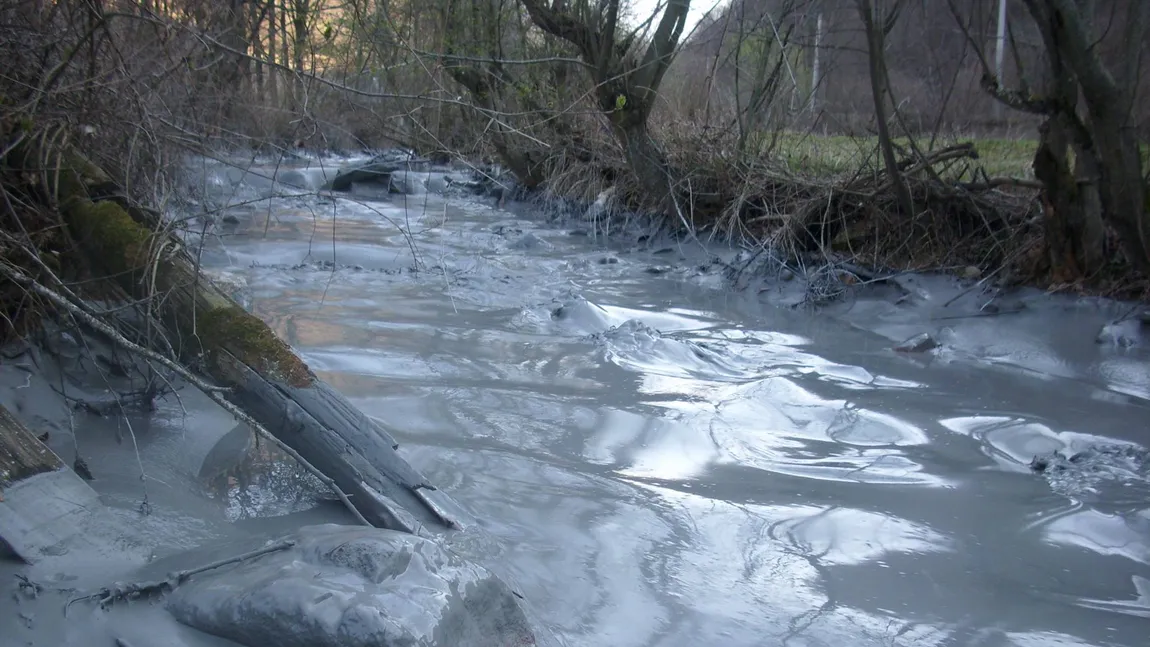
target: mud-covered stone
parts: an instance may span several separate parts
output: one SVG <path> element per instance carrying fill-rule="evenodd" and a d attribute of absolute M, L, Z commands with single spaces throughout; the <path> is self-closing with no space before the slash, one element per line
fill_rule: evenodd
<path fill-rule="evenodd" d="M 421 195 L 427 192 L 426 173 L 415 173 L 402 170 L 398 170 L 390 173 L 389 184 L 389 193 L 409 195 Z"/>
<path fill-rule="evenodd" d="M 417 158 L 413 152 L 400 149 L 392 149 L 381 153 L 364 163 L 343 169 L 332 179 L 327 188 L 336 191 L 348 191 L 354 183 L 374 182 L 390 186 L 391 174 L 397 171 L 406 170 L 422 170 L 429 164 L 428 160 Z"/>
<path fill-rule="evenodd" d="M 528 232 L 508 245 L 509 249 L 522 250 L 548 250 L 552 248 L 551 244 L 532 233 Z"/>
<path fill-rule="evenodd" d="M 1150 324 L 1141 317 L 1135 317 L 1113 322 L 1104 325 L 1096 337 L 1096 343 L 1126 348 L 1145 345 L 1146 337 L 1150 329 Z"/>
<path fill-rule="evenodd" d="M 920 353 L 929 351 L 938 347 L 939 345 L 937 341 L 927 333 L 922 333 L 906 340 L 894 347 L 895 352 L 910 353 Z"/>
<path fill-rule="evenodd" d="M 178 587 L 167 600 L 167 607 L 177 620 L 194 628 L 253 647 L 272 645 L 287 647 L 420 647 L 443 646 L 504 647 L 536 645 L 534 634 L 513 590 L 494 574 L 451 553 L 433 541 L 408 534 L 388 530 L 327 524 L 302 528 L 295 534 L 296 545 L 290 550 L 272 553 L 228 569 L 207 572 Z"/>

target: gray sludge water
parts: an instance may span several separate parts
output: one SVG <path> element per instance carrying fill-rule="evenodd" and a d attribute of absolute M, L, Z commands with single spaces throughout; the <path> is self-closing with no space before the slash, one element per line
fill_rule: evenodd
<path fill-rule="evenodd" d="M 1068 299 L 1030 298 L 1022 314 L 940 320 L 877 292 L 821 309 L 785 307 L 786 290 L 727 290 L 713 256 L 735 253 L 686 243 L 632 249 L 578 233 L 580 225 L 550 226 L 540 216 L 434 194 L 386 195 L 367 187 L 337 198 L 301 195 L 234 209 L 204 240 L 203 265 L 305 356 L 314 369 L 395 434 L 404 456 L 468 511 L 475 526 L 446 540 L 454 552 L 499 574 L 520 594 L 543 644 L 578 646 L 1015 646 L 1146 645 L 1150 634 L 1150 482 L 1145 454 L 1150 377 L 1145 348 L 1095 343 L 1094 335 L 1112 312 Z M 229 499 L 217 522 L 292 528 L 320 505 L 325 520 L 347 520 L 302 480 L 261 472 L 257 496 Z M 268 194 L 272 186 L 209 168 L 217 199 L 246 200 Z M 918 277 L 915 302 L 937 302 L 958 293 L 948 281 Z M 927 353 L 896 353 L 891 346 L 927 331 L 941 344 Z M 319 186 L 323 181 L 294 168 L 293 183 Z M 296 504 L 272 504 L 278 487 Z"/>

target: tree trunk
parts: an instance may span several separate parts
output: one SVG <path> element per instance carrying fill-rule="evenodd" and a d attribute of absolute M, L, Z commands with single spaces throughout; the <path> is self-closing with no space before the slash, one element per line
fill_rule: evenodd
<path fill-rule="evenodd" d="M 305 70 L 304 59 L 309 44 L 308 31 L 310 16 L 309 0 L 293 0 L 293 8 L 292 21 L 294 33 L 293 38 L 293 49 L 295 57 L 295 68 L 300 71 Z"/>
<path fill-rule="evenodd" d="M 690 0 L 667 0 L 656 28 L 640 60 L 632 60 L 616 32 L 620 0 L 606 0 L 598 4 L 600 11 L 592 16 L 580 16 L 568 9 L 565 3 L 557 2 L 549 6 L 541 0 L 521 0 L 535 26 L 575 46 L 591 71 L 600 110 L 610 123 L 612 133 L 623 148 L 630 168 L 641 188 L 648 193 L 649 201 L 668 216 L 676 213 L 672 176 L 665 157 L 650 135 L 647 123 L 658 96 L 659 85 L 672 61 L 690 9 Z"/>
<path fill-rule="evenodd" d="M 1104 263 L 1103 252 L 1104 234 L 1101 217 L 1101 206 L 1096 183 L 1090 180 L 1078 181 L 1070 167 L 1067 154 L 1069 138 L 1063 116 L 1057 115 L 1048 119 L 1040 129 L 1041 135 L 1033 164 L 1035 175 L 1045 188 L 1044 232 L 1054 281 L 1069 282 L 1096 272 Z M 1090 162 L 1091 151 L 1080 151 L 1077 157 L 1077 165 L 1080 169 Z"/>
<path fill-rule="evenodd" d="M 335 482 L 367 520 L 376 526 L 414 532 L 423 527 L 453 527 L 454 504 L 397 454 L 398 445 L 388 433 L 316 376 L 298 355 L 259 319 L 246 311 L 200 274 L 192 258 L 183 251 L 152 257 L 161 239 L 167 238 L 168 249 L 183 250 L 176 237 L 166 232 L 161 217 L 124 205 L 116 197 L 93 201 L 90 195 L 118 195 L 105 174 L 77 154 L 69 150 L 60 156 L 59 165 L 43 174 L 48 194 L 59 196 L 58 208 L 71 234 L 94 265 L 116 280 L 131 296 L 144 300 L 161 293 L 160 314 L 184 364 L 196 367 L 228 391 L 223 395 Z M 11 152 L 9 162 L 32 173 L 40 173 L 45 157 L 29 145 Z"/>
<path fill-rule="evenodd" d="M 264 92 L 264 72 L 262 60 L 265 54 L 263 47 L 262 33 L 262 26 L 266 13 L 266 5 L 262 10 L 259 2 L 252 1 L 250 5 L 249 40 L 251 44 L 251 53 L 254 60 L 249 61 L 248 65 L 251 70 L 251 84 L 254 89 L 254 95 L 260 100 L 266 100 Z"/>
<path fill-rule="evenodd" d="M 288 63 L 279 56 L 277 45 L 277 17 L 276 0 L 268 0 L 268 56 L 271 63 L 268 69 L 268 82 L 272 103 L 278 108 L 280 104 L 279 83 L 280 70 L 276 65 L 277 61 L 284 66 Z"/>
<path fill-rule="evenodd" d="M 871 0 L 858 0 L 858 6 L 864 25 L 868 46 L 868 59 L 873 100 L 881 154 L 900 209 L 906 217 L 916 216 L 915 206 L 911 192 L 899 168 L 894 151 L 888 123 L 885 98 L 889 88 L 884 48 L 886 24 L 890 18 L 884 19 L 884 25 L 876 24 L 876 14 Z"/>
<path fill-rule="evenodd" d="M 64 463 L 49 449 L 13 417 L 4 406 L 0 403 L 0 487 L 7 488 L 13 483 L 18 482 L 41 473 L 64 469 Z"/>
<path fill-rule="evenodd" d="M 515 177 L 527 187 L 533 189 L 541 185 L 546 179 L 541 165 L 530 153 L 514 146 L 510 135 L 501 124 L 494 123 L 488 131 L 490 142 L 501 159 L 507 166 Z M 447 57 L 444 61 L 444 66 L 453 79 L 468 90 L 481 109 L 494 113 L 497 109 L 495 97 L 497 93 L 490 80 L 492 76 L 469 65 L 456 63 Z"/>
<path fill-rule="evenodd" d="M 1140 62 L 1140 48 L 1150 22 L 1150 2 L 1129 3 L 1123 37 L 1127 50 L 1117 78 L 1103 65 L 1096 48 L 1097 39 L 1090 28 L 1089 4 L 1071 0 L 1026 0 L 1025 4 L 1041 31 L 1053 78 L 1059 79 L 1055 103 L 1070 132 L 1077 157 L 1075 172 L 1080 185 L 1090 182 L 1097 193 L 1098 211 L 1118 234 L 1131 263 L 1146 273 L 1150 270 L 1150 216 L 1132 110 Z M 1077 111 L 1080 90 L 1089 118 L 1079 118 Z M 1046 184 L 1048 192 L 1058 193 L 1060 189 Z M 1101 263 L 1103 254 L 1099 247 L 1097 263 Z M 1082 215 L 1090 219 L 1089 207 Z M 1084 203 L 1094 201 L 1088 195 Z M 1093 230 L 1094 223 L 1084 223 Z"/>
<path fill-rule="evenodd" d="M 1147 199 L 1136 135 L 1129 113 L 1120 106 L 1101 99 L 1090 100 L 1086 101 L 1090 111 L 1095 153 L 1099 161 L 1098 182 L 1100 186 L 1101 204 L 1112 225 L 1119 235 L 1130 261 L 1144 272 L 1150 271 L 1150 213 L 1147 209 Z"/>
<path fill-rule="evenodd" d="M 820 49 L 822 45 L 824 30 L 824 16 L 820 7 L 817 14 L 813 47 L 812 52 L 811 83 L 809 102 L 809 109 L 813 119 L 818 119 L 818 95 L 821 82 L 820 71 Z"/>
<path fill-rule="evenodd" d="M 669 215 L 677 214 L 672 177 L 665 155 L 649 133 L 647 119 L 636 114 L 630 116 L 624 111 L 616 111 L 610 120 L 612 133 L 623 149 L 628 165 L 638 182 L 638 186 L 647 191 L 652 204 L 659 212 Z"/>

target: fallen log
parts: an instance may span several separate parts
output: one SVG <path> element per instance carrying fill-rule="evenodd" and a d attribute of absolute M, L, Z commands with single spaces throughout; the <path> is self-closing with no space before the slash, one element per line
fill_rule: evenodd
<path fill-rule="evenodd" d="M 374 526 L 418 533 L 422 528 L 458 528 L 460 515 L 454 501 L 434 487 L 397 453 L 398 446 L 393 437 L 317 376 L 289 345 L 200 273 L 191 254 L 186 251 L 159 214 L 135 207 L 122 197 L 108 176 L 69 146 L 44 151 L 29 143 L 10 151 L 4 165 L 35 175 L 93 266 L 118 283 L 134 299 L 153 299 L 170 339 L 184 365 L 193 366 L 225 390 L 223 396 L 333 481 L 365 519 Z"/>

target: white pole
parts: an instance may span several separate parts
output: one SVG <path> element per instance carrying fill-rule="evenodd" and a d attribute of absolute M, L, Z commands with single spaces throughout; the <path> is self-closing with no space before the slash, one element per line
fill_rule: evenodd
<path fill-rule="evenodd" d="M 999 85 L 1003 84 L 1004 64 L 1004 57 L 1006 42 L 1007 0 L 999 0 L 997 32 L 995 59 L 996 72 L 996 80 Z M 994 102 L 996 117 L 1001 117 L 1001 105 L 998 101 Z"/>
<path fill-rule="evenodd" d="M 820 80 L 820 49 L 824 26 L 823 18 L 823 14 L 820 10 L 817 15 L 811 78 L 810 101 L 809 101 L 812 114 L 817 113 L 817 96 Z"/>
<path fill-rule="evenodd" d="M 996 64 L 996 74 L 1001 84 L 1003 73 L 1004 57 L 1006 36 L 1007 6 L 1007 0 L 999 0 L 999 5 L 997 31 Z"/>

